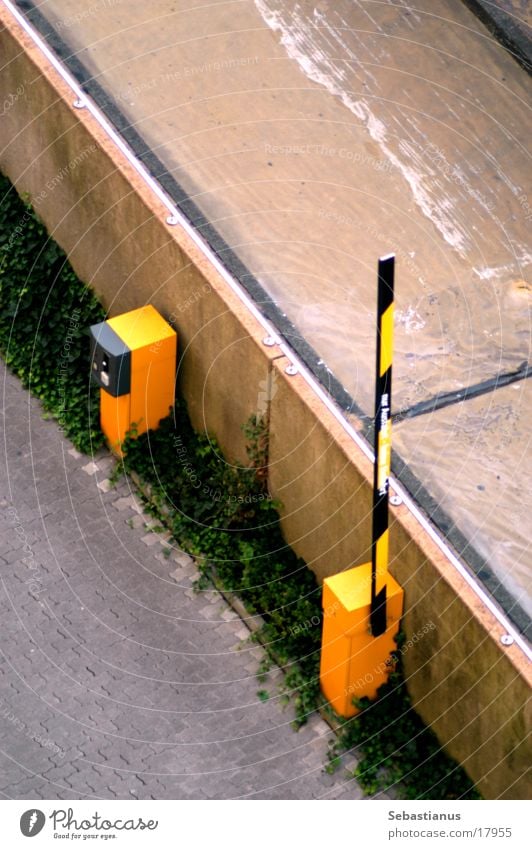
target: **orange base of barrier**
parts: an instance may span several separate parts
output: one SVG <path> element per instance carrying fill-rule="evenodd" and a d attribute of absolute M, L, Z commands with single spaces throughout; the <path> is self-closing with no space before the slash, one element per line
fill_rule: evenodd
<path fill-rule="evenodd" d="M 398 633 L 403 609 L 404 591 L 387 571 L 385 578 L 387 589 L 387 629 L 381 636 L 373 637 L 370 630 L 371 578 L 371 563 L 367 563 L 325 579 L 323 586 L 323 606 L 324 614 L 320 674 L 320 682 L 322 691 L 338 715 L 349 718 L 359 712 L 353 703 L 354 698 L 374 698 L 379 687 L 385 683 L 392 668 L 391 653 L 397 648 L 394 638 Z"/>

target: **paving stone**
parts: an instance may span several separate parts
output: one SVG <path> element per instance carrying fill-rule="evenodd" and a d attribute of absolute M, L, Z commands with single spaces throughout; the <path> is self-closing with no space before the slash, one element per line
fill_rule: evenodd
<path fill-rule="evenodd" d="M 226 622 L 233 622 L 239 619 L 238 615 L 230 608 L 226 608 L 221 614 L 221 618 Z"/>
<path fill-rule="evenodd" d="M 92 461 L 81 467 L 83 468 L 81 469 L 87 474 L 92 476 L 93 475 L 98 471 L 98 467 L 96 463 Z"/>
<path fill-rule="evenodd" d="M 145 545 L 149 547 L 156 546 L 159 542 L 158 535 L 152 532 L 142 536 L 141 540 Z"/>
<path fill-rule="evenodd" d="M 174 550 L 172 553 L 172 558 L 181 568 L 185 568 L 187 569 L 191 568 L 193 569 L 195 565 L 194 559 L 188 554 L 180 550 Z"/>
<path fill-rule="evenodd" d="M 129 508 L 140 514 L 143 510 L 141 502 L 132 495 L 128 495 L 117 498 L 113 503 L 113 507 L 118 510 L 121 511 Z"/>
<path fill-rule="evenodd" d="M 146 517 L 143 513 L 137 514 L 133 516 L 126 519 L 126 523 L 127 523 L 129 527 L 137 529 L 145 527 Z"/>

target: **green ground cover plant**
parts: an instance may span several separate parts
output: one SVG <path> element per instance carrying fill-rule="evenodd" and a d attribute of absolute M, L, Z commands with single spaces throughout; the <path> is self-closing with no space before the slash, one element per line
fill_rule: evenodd
<path fill-rule="evenodd" d="M 28 199 L 21 199 L 8 180 L 0 173 L 0 352 L 6 363 L 28 389 L 41 400 L 46 411 L 55 417 L 77 449 L 87 452 L 103 445 L 103 438 L 99 426 L 99 397 L 97 392 L 88 393 L 89 353 L 85 329 L 105 317 L 104 310 L 90 290 L 79 281 L 62 250 L 48 235 L 44 226 L 32 210 Z"/>

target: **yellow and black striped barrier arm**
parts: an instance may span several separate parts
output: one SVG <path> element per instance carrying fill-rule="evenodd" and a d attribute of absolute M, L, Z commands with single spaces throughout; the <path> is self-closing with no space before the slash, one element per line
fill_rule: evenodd
<path fill-rule="evenodd" d="M 385 632 L 387 620 L 386 605 L 386 585 L 389 553 L 388 500 L 389 480 L 391 460 L 391 419 L 394 301 L 394 276 L 395 256 L 391 254 L 379 259 L 378 268 L 378 288 L 377 325 L 374 445 L 375 454 L 374 469 L 371 590 L 370 622 L 372 635 L 376 637 Z"/>

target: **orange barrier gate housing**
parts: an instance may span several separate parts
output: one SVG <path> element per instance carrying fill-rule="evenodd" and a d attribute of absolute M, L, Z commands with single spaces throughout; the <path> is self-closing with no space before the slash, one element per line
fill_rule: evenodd
<path fill-rule="evenodd" d="M 359 711 L 352 700 L 363 697 L 374 698 L 379 687 L 385 682 L 392 667 L 391 654 L 396 647 L 394 638 L 398 634 L 405 593 L 388 571 L 388 499 L 391 456 L 391 397 L 393 346 L 394 275 L 395 257 L 391 255 L 379 259 L 378 280 L 376 377 L 375 404 L 375 448 L 373 502 L 372 561 L 324 579 L 322 603 L 324 614 L 320 670 L 320 682 L 323 693 L 339 716 L 350 717 Z"/>

